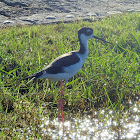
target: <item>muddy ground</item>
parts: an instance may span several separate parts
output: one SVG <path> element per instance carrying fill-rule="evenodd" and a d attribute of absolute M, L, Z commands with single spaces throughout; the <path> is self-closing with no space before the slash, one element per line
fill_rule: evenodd
<path fill-rule="evenodd" d="M 78 19 L 82 19 L 99 18 L 105 16 L 106 16 L 117 13 L 128 12 L 132 12 L 136 11 L 140 12 L 140 0 L 88 0 L 0 0 L 0 26 L 14 25 L 19 24 L 43 24 L 56 22 L 63 21 L 70 21 Z"/>

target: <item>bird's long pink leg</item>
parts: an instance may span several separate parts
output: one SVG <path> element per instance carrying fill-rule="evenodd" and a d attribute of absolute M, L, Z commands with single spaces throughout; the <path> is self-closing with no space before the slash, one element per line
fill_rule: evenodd
<path fill-rule="evenodd" d="M 63 134 L 64 132 L 64 122 L 63 109 L 63 105 L 62 98 L 64 90 L 62 86 L 63 86 L 62 79 L 60 82 L 60 100 L 58 104 L 59 113 L 58 116 L 59 121 L 60 119 L 60 114 L 61 112 L 61 116 L 63 127 Z"/>

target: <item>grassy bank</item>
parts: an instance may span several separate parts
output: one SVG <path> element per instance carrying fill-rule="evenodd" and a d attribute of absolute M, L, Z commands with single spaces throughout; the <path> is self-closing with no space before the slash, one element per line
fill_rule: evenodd
<path fill-rule="evenodd" d="M 90 27 L 94 29 L 94 34 L 99 37 L 104 37 L 104 39 L 114 44 L 114 46 L 104 43 L 94 39 L 89 41 L 89 55 L 82 69 L 66 84 L 65 93 L 63 98 L 64 106 L 64 114 L 66 119 L 70 113 L 80 114 L 83 112 L 92 114 L 94 110 L 98 110 L 103 107 L 106 110 L 111 109 L 115 112 L 119 111 L 120 114 L 125 110 L 129 110 L 130 100 L 133 105 L 134 102 L 139 100 L 140 92 L 140 67 L 139 63 L 140 59 L 140 13 L 127 13 L 122 15 L 117 15 L 97 21 L 89 22 L 85 22 L 81 21 L 68 24 L 63 24 L 65 23 L 51 25 L 23 26 L 12 27 L 0 29 L 0 97 L 1 105 L 0 103 L 1 120 L 0 124 L 2 129 L 0 131 L 2 138 L 16 138 L 22 133 L 17 130 L 23 128 L 23 135 L 27 133 L 26 127 L 27 128 L 32 125 L 35 129 L 32 133 L 34 133 L 36 138 L 41 137 L 39 125 L 41 125 L 41 118 L 44 116 L 51 118 L 57 118 L 57 105 L 59 98 L 59 82 L 52 82 L 47 80 L 37 80 L 26 85 L 27 81 L 22 81 L 21 79 L 40 70 L 50 63 L 53 59 L 62 54 L 70 51 L 79 49 L 77 31 L 82 27 Z M 116 119 L 121 115 L 116 113 Z"/>

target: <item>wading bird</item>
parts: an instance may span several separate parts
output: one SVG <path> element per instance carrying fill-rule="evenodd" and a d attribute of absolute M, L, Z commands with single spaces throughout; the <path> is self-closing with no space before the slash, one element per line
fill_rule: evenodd
<path fill-rule="evenodd" d="M 36 78 L 40 79 L 41 78 L 45 78 L 56 81 L 60 81 L 60 89 L 61 87 L 60 94 L 60 100 L 58 105 L 59 113 L 59 117 L 61 112 L 61 115 L 63 127 L 63 134 L 64 132 L 64 123 L 63 110 L 62 97 L 64 90 L 62 86 L 62 82 L 63 80 L 67 81 L 72 77 L 80 70 L 84 63 L 87 57 L 88 53 L 88 44 L 87 42 L 88 40 L 93 38 L 98 39 L 107 43 L 110 43 L 102 39 L 95 36 L 92 28 L 84 27 L 85 28 L 81 28 L 78 32 L 78 36 L 80 45 L 80 49 L 76 51 L 72 51 L 68 53 L 62 55 L 53 60 L 47 67 L 36 73 L 30 76 L 24 78 L 24 80 L 30 78 L 32 78 L 28 83 L 32 80 Z"/>

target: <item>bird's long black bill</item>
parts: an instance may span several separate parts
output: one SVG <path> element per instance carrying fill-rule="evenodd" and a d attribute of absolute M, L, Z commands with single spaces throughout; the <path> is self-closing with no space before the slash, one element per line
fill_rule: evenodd
<path fill-rule="evenodd" d="M 102 41 L 106 43 L 108 43 L 112 45 L 113 45 L 113 44 L 107 41 L 105 41 L 105 40 L 100 38 L 96 36 L 94 36 L 94 38 Z"/>

